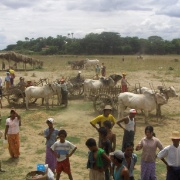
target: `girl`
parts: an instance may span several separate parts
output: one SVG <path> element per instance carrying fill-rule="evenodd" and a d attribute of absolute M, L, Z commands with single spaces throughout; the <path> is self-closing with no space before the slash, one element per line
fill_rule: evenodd
<path fill-rule="evenodd" d="M 141 180 L 148 180 L 146 179 L 156 180 L 156 176 L 155 172 L 156 168 L 155 162 L 156 158 L 156 151 L 158 147 L 160 151 L 161 149 L 162 151 L 163 147 L 159 139 L 153 136 L 154 135 L 153 128 L 152 126 L 147 126 L 145 129 L 145 135 L 146 135 L 139 143 L 136 148 L 136 151 L 138 151 L 142 149 L 141 162 Z"/>

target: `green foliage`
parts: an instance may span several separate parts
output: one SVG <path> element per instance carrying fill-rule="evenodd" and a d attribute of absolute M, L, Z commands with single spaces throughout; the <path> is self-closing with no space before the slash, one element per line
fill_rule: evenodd
<path fill-rule="evenodd" d="M 174 39 L 171 41 L 164 40 L 158 36 L 151 36 L 147 39 L 140 39 L 137 37 L 121 37 L 119 33 L 115 32 L 103 32 L 99 34 L 95 33 L 88 33 L 85 37 L 81 39 L 77 39 L 73 37 L 73 33 L 69 33 L 65 36 L 58 35 L 54 38 L 50 36 L 46 38 L 42 37 L 37 38 L 37 39 L 25 37 L 25 41 L 19 41 L 18 40 L 16 44 L 8 45 L 5 51 L 15 51 L 23 54 L 36 53 L 44 55 L 62 54 L 84 54 L 89 55 L 93 54 L 95 55 L 99 54 L 106 55 L 108 54 L 113 55 L 117 55 L 121 54 L 125 55 L 136 54 L 163 54 L 161 55 L 168 54 L 180 54 L 180 39 Z"/>

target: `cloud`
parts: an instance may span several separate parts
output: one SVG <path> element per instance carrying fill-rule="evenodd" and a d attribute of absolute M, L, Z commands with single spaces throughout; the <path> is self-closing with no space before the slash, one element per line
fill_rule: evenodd
<path fill-rule="evenodd" d="M 58 35 L 68 36 L 66 35 L 73 32 L 75 38 L 82 38 L 87 34 L 92 32 L 96 33 L 100 33 L 103 31 L 119 32 L 121 36 L 129 36 L 131 37 L 136 36 L 146 38 L 152 35 L 158 35 L 166 39 L 170 39 L 179 37 L 180 21 L 179 17 L 180 15 L 179 8 L 180 10 L 179 0 L 145 0 L 110 0 L 75 0 L 32 0 L 34 1 L 24 0 L 21 2 L 18 0 L 0 0 L 0 35 L 3 39 L 0 44 L 0 49 L 6 48 L 7 45 L 14 44 L 19 40 L 24 40 L 25 37 L 31 38 L 46 37 L 50 36 L 55 37 Z"/>

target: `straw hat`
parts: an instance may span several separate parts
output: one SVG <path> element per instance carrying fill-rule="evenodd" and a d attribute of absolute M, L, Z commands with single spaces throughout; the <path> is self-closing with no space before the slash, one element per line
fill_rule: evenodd
<path fill-rule="evenodd" d="M 110 105 L 106 105 L 104 108 L 104 110 L 112 110 L 112 107 Z"/>
<path fill-rule="evenodd" d="M 173 131 L 172 134 L 173 135 L 169 138 L 174 139 L 179 139 L 180 141 L 180 132 L 176 131 Z"/>

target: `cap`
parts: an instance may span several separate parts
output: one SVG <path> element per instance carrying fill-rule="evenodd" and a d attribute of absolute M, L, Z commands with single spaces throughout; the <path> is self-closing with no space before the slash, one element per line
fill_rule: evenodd
<path fill-rule="evenodd" d="M 110 105 L 106 105 L 104 108 L 104 110 L 112 110 L 112 107 Z"/>
<path fill-rule="evenodd" d="M 10 72 L 6 72 L 6 74 L 10 74 Z"/>
<path fill-rule="evenodd" d="M 48 118 L 46 122 L 47 124 L 49 122 L 53 124 L 54 123 L 54 119 L 52 118 Z"/>
<path fill-rule="evenodd" d="M 130 109 L 129 113 L 136 114 L 137 114 L 137 111 L 134 109 Z"/>
<path fill-rule="evenodd" d="M 79 71 L 77 72 L 81 74 L 81 71 Z"/>
<path fill-rule="evenodd" d="M 169 138 L 174 139 L 180 139 L 180 132 L 176 131 L 173 131 L 172 134 L 173 135 Z"/>
<path fill-rule="evenodd" d="M 122 160 L 124 159 L 124 154 L 121 150 L 117 150 L 115 151 L 110 153 L 110 156 L 115 156 L 117 159 Z"/>

